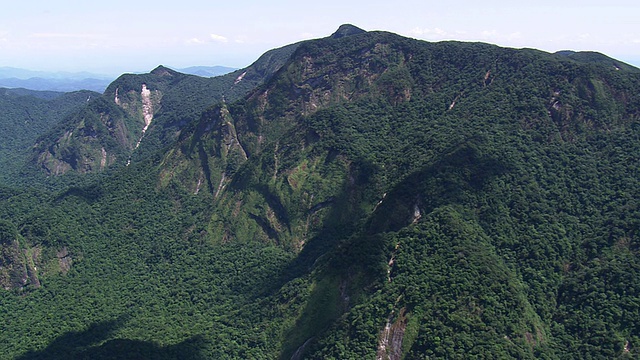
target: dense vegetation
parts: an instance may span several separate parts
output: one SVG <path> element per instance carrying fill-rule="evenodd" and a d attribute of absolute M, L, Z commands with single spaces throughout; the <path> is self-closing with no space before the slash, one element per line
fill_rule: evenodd
<path fill-rule="evenodd" d="M 208 106 L 223 101 L 234 101 L 271 77 L 282 65 L 298 45 L 292 44 L 266 53 L 250 66 L 222 76 L 207 78 L 179 73 L 161 65 L 147 74 L 124 74 L 108 86 L 103 95 L 95 98 L 80 112 L 66 119 L 64 123 L 39 138 L 31 160 L 52 175 L 71 173 L 81 174 L 101 172 L 113 166 L 122 166 L 132 162 L 143 161 L 173 142 L 183 127 L 198 119 L 200 115 Z"/>
<path fill-rule="evenodd" d="M 168 96 L 188 93 L 165 83 L 163 108 L 168 119 L 184 119 L 175 138 L 149 135 L 148 152 L 129 166 L 113 167 L 91 176 L 62 176 L 55 191 L 0 187 L 0 244 L 2 248 L 0 308 L 5 317 L 0 342 L 4 357 L 22 359 L 103 358 L 311 358 L 315 359 L 530 358 L 636 358 L 640 349 L 640 239 L 640 71 L 599 54 L 517 50 L 476 43 L 426 43 L 383 32 L 366 33 L 347 25 L 329 38 L 294 44 L 269 72 L 274 75 L 239 100 L 219 103 L 199 113 L 192 106 L 206 104 L 206 97 Z M 154 84 L 164 67 L 145 77 L 123 76 L 113 86 Z M 58 126 L 95 116 L 95 102 Z M 119 111 L 107 89 L 104 104 Z"/>
<path fill-rule="evenodd" d="M 0 169 L 0 183 L 13 182 L 18 178 L 22 167 L 30 155 L 30 150 L 37 137 L 51 130 L 67 116 L 86 104 L 92 98 L 100 95 L 90 91 L 80 91 L 68 93 L 45 91 L 34 91 L 22 89 L 6 89 L 0 88 Z"/>

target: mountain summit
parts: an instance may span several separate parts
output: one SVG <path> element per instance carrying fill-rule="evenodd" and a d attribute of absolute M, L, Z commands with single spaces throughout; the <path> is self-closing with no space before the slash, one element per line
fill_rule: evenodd
<path fill-rule="evenodd" d="M 355 35 L 363 33 L 367 32 L 366 31 L 353 25 L 349 24 L 343 24 L 329 37 L 336 39 L 348 36 Z"/>

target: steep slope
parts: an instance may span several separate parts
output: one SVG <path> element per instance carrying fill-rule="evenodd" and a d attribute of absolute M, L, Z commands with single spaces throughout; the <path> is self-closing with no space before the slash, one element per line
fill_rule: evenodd
<path fill-rule="evenodd" d="M 28 284 L 29 279 L 27 272 L 26 260 L 22 251 L 18 238 L 17 230 L 12 223 L 5 221 L 0 221 L 0 285 L 5 291 L 15 287 L 22 287 Z"/>
<path fill-rule="evenodd" d="M 108 86 L 102 97 L 96 98 L 81 111 L 68 118 L 64 124 L 39 139 L 35 146 L 33 161 L 50 175 L 61 175 L 71 171 L 79 173 L 99 172 L 113 165 L 125 165 L 133 161 L 146 158 L 171 143 L 184 126 L 197 119 L 206 108 L 221 101 L 233 101 L 270 77 L 286 60 L 297 44 L 293 44 L 266 53 L 253 64 L 246 68 L 229 74 L 212 78 L 183 74 L 162 66 L 158 67 L 148 74 L 137 75 L 127 74 L 121 76 Z"/>
<path fill-rule="evenodd" d="M 309 297 L 309 307 L 318 300 L 330 301 L 323 306 L 327 320 L 303 312 L 283 350 L 283 357 L 305 353 L 319 358 L 449 356 L 489 351 L 495 356 L 532 357 L 536 354 L 580 354 L 593 341 L 560 326 L 556 294 L 577 274 L 561 268 L 587 266 L 593 258 L 618 248 L 616 237 L 607 224 L 618 216 L 592 210 L 616 207 L 620 199 L 593 189 L 637 195 L 636 168 L 616 148 L 638 154 L 637 128 L 640 117 L 638 69 L 579 62 L 533 50 L 513 50 L 488 45 L 447 42 L 438 45 L 402 38 L 388 33 L 357 33 L 302 44 L 272 81 L 257 89 L 244 101 L 211 109 L 163 162 L 162 185 L 173 180 L 200 195 L 205 187 L 216 205 L 208 229 L 213 242 L 263 241 L 297 251 L 308 267 L 313 264 L 319 275 L 312 283 L 321 289 Z M 639 334 L 617 319 L 605 326 L 611 335 L 597 350 L 623 356 L 625 343 L 634 345 Z M 437 276 L 451 280 L 435 290 L 433 281 L 420 276 L 435 276 L 442 266 L 455 266 Z M 620 234 L 635 234 L 635 222 L 621 221 Z M 402 329 L 393 345 L 382 329 Z M 609 170 L 585 174 L 585 168 L 619 169 L 613 177 Z M 627 247 L 635 248 L 635 235 L 622 235 Z M 627 203 L 626 216 L 637 217 L 637 206 Z M 391 310 L 385 314 L 364 309 L 369 306 Z M 634 291 L 625 295 L 629 302 L 640 294 Z M 451 261 L 457 257 L 465 264 L 458 268 Z M 355 318 L 365 317 L 371 320 L 354 325 Z M 568 174 L 579 174 L 585 177 L 576 182 Z M 372 286 L 368 296 L 358 286 Z M 330 330 L 331 319 L 342 319 Z M 585 222 L 594 228 L 577 230 Z M 349 298 L 368 299 L 351 304 Z"/>
<path fill-rule="evenodd" d="M 36 91 L 21 89 L 0 89 L 0 168 L 4 169 L 0 175 L 0 182 L 16 184 L 21 182 L 18 175 L 27 160 L 34 141 L 40 136 L 51 130 L 67 116 L 87 104 L 90 99 L 100 97 L 98 93 L 87 91 L 81 91 L 69 93 L 65 93 L 46 91 Z"/>
<path fill-rule="evenodd" d="M 639 182 L 640 76 L 636 70 L 532 50 L 507 49 L 481 43 L 423 42 L 384 32 L 367 32 L 345 25 L 330 37 L 293 45 L 285 58 L 271 58 L 270 78 L 237 101 L 225 100 L 196 115 L 196 120 L 180 125 L 176 145 L 127 167 L 108 172 L 95 183 L 87 180 L 46 198 L 0 188 L 0 217 L 11 235 L 32 247 L 36 242 L 72 257 L 73 263 L 65 276 L 58 266 L 40 275 L 43 286 L 20 293 L 0 292 L 0 309 L 26 315 L 6 323 L 1 336 L 9 355 L 25 359 L 104 356 L 170 358 L 396 359 L 441 358 L 635 358 L 640 344 Z M 128 109 L 106 101 L 126 118 L 128 110 L 144 111 L 143 88 L 136 82 L 124 94 L 136 99 Z M 156 112 L 139 150 L 160 120 Z M 238 73 L 233 83 L 261 77 L 257 75 Z M 148 79 L 145 86 L 152 106 L 155 88 Z"/>

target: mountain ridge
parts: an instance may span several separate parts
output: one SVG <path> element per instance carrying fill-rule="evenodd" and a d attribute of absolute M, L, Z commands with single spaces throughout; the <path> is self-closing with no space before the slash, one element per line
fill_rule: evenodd
<path fill-rule="evenodd" d="M 249 67 L 221 76 L 210 78 L 181 73 L 161 65 L 147 74 L 123 74 L 106 88 L 102 99 L 96 99 L 96 104 L 90 104 L 86 113 L 67 120 L 66 129 L 59 128 L 53 133 L 41 137 L 35 147 L 33 162 L 52 175 L 59 175 L 71 171 L 82 173 L 100 171 L 115 164 L 122 166 L 132 159 L 142 159 L 170 143 L 182 127 L 198 117 L 205 108 L 219 101 L 236 99 L 269 77 L 279 66 L 286 54 L 298 45 L 294 44 L 267 52 Z M 150 105 L 152 122 L 144 121 L 142 97 L 143 86 L 153 94 L 154 99 Z M 84 119 L 88 116 L 93 117 L 91 128 L 86 128 Z M 74 140 L 74 133 L 82 138 Z"/>
<path fill-rule="evenodd" d="M 17 88 L 24 88 L 39 91 L 52 91 L 67 92 L 83 90 L 89 90 L 102 93 L 117 76 L 104 75 L 87 72 L 58 72 L 36 71 L 24 69 L 8 67 L 0 67 L 0 87 Z M 193 66 L 184 68 L 176 68 L 175 70 L 186 74 L 195 75 L 203 77 L 214 77 L 224 75 L 239 69 L 223 66 Z"/>
<path fill-rule="evenodd" d="M 224 87 L 228 87 L 227 93 L 220 97 L 219 90 L 207 90 L 215 94 L 207 105 L 213 105 L 217 101 L 223 100 L 227 101 L 236 99 L 242 94 L 234 92 L 233 88 L 238 88 L 238 83 L 242 84 L 242 89 L 249 89 L 265 80 L 278 69 L 278 65 L 286 61 L 286 55 L 274 55 L 278 54 L 287 54 L 297 47 L 300 43 L 282 47 L 277 52 L 267 52 L 255 63 L 243 70 L 238 70 L 214 79 Z M 593 64 L 612 66 L 614 69 L 634 72 L 639 70 L 631 66 L 597 53 L 563 51 L 555 54 L 562 59 L 566 59 Z M 368 32 L 352 25 L 346 24 L 326 39 L 339 39 L 348 36 L 357 36 Z M 105 91 L 105 96 L 108 92 L 115 99 L 114 83 L 122 82 L 124 78 L 136 78 L 143 79 L 145 75 L 129 75 L 125 74 L 109 85 Z M 165 135 L 160 135 L 160 143 L 156 142 L 155 149 L 162 144 L 167 144 L 168 140 Z M 161 66 L 148 74 L 152 74 L 160 68 L 164 68 L 168 71 L 175 71 Z M 133 131 L 140 131 L 141 126 L 134 126 Z M 126 148 L 131 148 L 131 144 L 120 143 Z M 275 60 L 274 65 L 269 65 L 273 58 Z M 197 112 L 204 111 L 202 105 Z M 155 128 L 155 124 L 151 126 L 151 132 Z M 201 86 L 210 87 L 210 85 L 197 85 Z M 523 51 L 537 51 L 535 50 L 519 50 Z M 440 42 L 445 45 L 448 42 Z M 466 46 L 464 42 L 460 46 Z M 213 85 L 217 88 L 221 85 Z M 132 91 L 128 87 L 126 91 Z M 543 55 L 548 53 L 539 52 Z M 140 87 L 140 83 L 135 86 Z M 247 83 L 251 84 L 245 87 Z M 234 79 L 231 85 L 232 78 Z"/>
<path fill-rule="evenodd" d="M 597 62 L 595 67 L 573 59 L 559 59 L 542 51 L 505 49 L 492 45 L 454 42 L 430 43 L 419 42 L 383 32 L 371 32 L 349 38 L 330 38 L 302 44 L 274 78 L 237 103 L 217 106 L 183 139 L 182 154 L 173 151 L 170 156 L 184 156 L 183 160 L 164 158 L 163 165 L 171 164 L 163 182 L 175 180 L 195 193 L 203 194 L 198 185 L 206 183 L 216 205 L 209 227 L 214 230 L 212 238 L 224 242 L 233 241 L 233 233 L 296 250 L 313 264 L 329 256 L 328 264 L 313 266 L 319 274 L 317 287 L 325 281 L 340 283 L 344 299 L 362 294 L 348 279 L 387 274 L 391 285 L 395 268 L 403 274 L 396 263 L 399 252 L 390 250 L 364 255 L 368 259 L 379 255 L 377 262 L 340 261 L 371 247 L 394 249 L 412 238 L 446 238 L 457 242 L 476 235 L 487 240 L 486 247 L 478 251 L 499 264 L 505 260 L 495 254 L 510 253 L 509 246 L 488 240 L 502 237 L 491 224 L 497 218 L 474 215 L 463 204 L 487 193 L 496 179 L 523 176 L 522 155 L 500 140 L 502 134 L 535 133 L 535 138 L 520 140 L 548 150 L 592 142 L 590 136 L 598 137 L 609 131 L 627 134 L 640 117 L 633 94 L 639 83 L 634 71 L 628 71 L 630 83 L 616 83 L 619 69 Z M 559 352 L 546 342 L 552 331 L 548 314 L 534 310 L 545 306 L 528 299 L 521 281 L 510 272 L 515 263 L 506 261 L 494 275 L 511 284 L 495 294 L 503 300 L 518 299 L 516 303 L 500 310 L 501 328 L 517 325 L 518 331 L 504 335 L 511 341 L 502 354 L 526 358 L 536 351 Z M 349 324 L 344 315 L 329 315 L 337 322 L 326 340 L 319 340 L 324 331 L 312 332 L 304 323 L 290 331 L 299 335 L 282 352 L 283 359 L 302 349 L 310 358 L 365 356 L 343 345 L 355 337 L 352 331 L 368 331 Z M 407 346 L 401 334 L 395 345 L 378 343 L 380 357 L 409 348 L 409 356 L 453 354 L 423 337 Z M 392 307 L 387 324 L 403 333 L 412 327 L 406 321 L 422 300 L 392 301 L 389 297 L 381 303 Z M 418 125 L 419 114 L 441 126 L 456 129 L 451 134 L 436 133 L 411 141 L 411 135 L 425 133 Z M 388 133 L 376 126 L 376 116 L 388 116 L 398 130 Z M 322 288 L 316 296 L 332 296 L 333 307 L 345 306 L 337 295 L 329 295 L 330 288 Z M 403 150 L 412 149 L 413 157 L 394 154 L 400 149 L 384 145 L 404 143 Z M 441 230 L 443 220 L 429 217 L 444 211 L 452 230 Z M 402 111 L 414 114 L 413 122 L 403 123 L 397 120 Z M 371 316 L 379 321 L 383 315 L 353 310 L 353 317 Z M 463 223 L 469 226 L 467 235 L 450 235 Z M 401 300 L 412 284 L 393 294 Z M 419 228 L 425 221 L 434 227 L 424 233 Z M 190 179 L 176 171 L 191 168 Z M 437 162 L 422 171 L 426 158 Z M 518 90 L 510 85 L 527 78 Z M 532 264 L 528 257 L 520 256 L 518 261 Z M 475 266 L 484 266 L 480 256 Z M 306 320 L 324 323 L 318 317 Z M 336 332 L 344 335 L 334 342 Z M 425 144 L 432 144 L 430 149 L 420 149 Z M 385 139 L 373 146 L 373 139 Z M 359 209 L 352 204 L 358 198 Z"/>
<path fill-rule="evenodd" d="M 593 51 L 577 51 L 566 50 L 553 53 L 560 56 L 567 57 L 576 61 L 596 64 L 600 64 L 612 66 L 616 70 L 621 70 L 637 72 L 640 71 L 637 67 L 620 61 L 607 56 L 601 53 Z"/>
<path fill-rule="evenodd" d="M 9 263 L 19 286 L 0 296 L 0 308 L 17 316 L 0 335 L 14 358 L 100 357 L 115 349 L 136 356 L 141 348 L 159 358 L 178 358 L 181 350 L 196 358 L 502 358 L 634 358 L 640 348 L 640 299 L 639 176 L 640 75 L 632 69 L 615 69 L 607 59 L 504 48 L 482 43 L 420 41 L 381 31 L 364 32 L 348 24 L 335 33 L 353 33 L 293 44 L 265 54 L 255 66 L 226 75 L 221 92 L 200 91 L 213 83 L 159 66 L 148 74 L 121 76 L 106 92 L 70 118 L 52 139 L 40 138 L 41 148 L 68 164 L 88 164 L 82 154 L 124 139 L 127 145 L 112 166 L 77 177 L 79 166 L 56 179 L 70 179 L 67 186 L 50 194 L 0 187 L 3 263 Z M 39 289 L 24 275 L 30 272 L 41 280 Z M 149 128 L 142 132 L 147 115 L 153 115 Z"/>

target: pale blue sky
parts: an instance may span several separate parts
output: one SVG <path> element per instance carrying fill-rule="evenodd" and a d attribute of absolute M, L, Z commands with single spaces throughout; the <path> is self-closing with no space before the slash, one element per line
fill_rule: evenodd
<path fill-rule="evenodd" d="M 3 6 L 0 15 L 0 66 L 20 67 L 35 70 L 88 71 L 112 74 L 135 71 L 148 71 L 160 64 L 181 67 L 200 65 L 246 66 L 267 50 L 301 40 L 329 36 L 340 24 L 350 23 L 367 30 L 386 30 L 406 36 L 432 41 L 448 40 L 481 41 L 515 48 L 530 47 L 552 52 L 565 49 L 598 51 L 640 67 L 640 1 L 540 0 L 533 2 L 473 1 L 349 1 L 345 0 L 303 1 L 257 1 L 241 0 L 220 2 L 189 0 L 175 1 L 121 0 L 97 1 L 62 0 L 11 1 Z"/>

